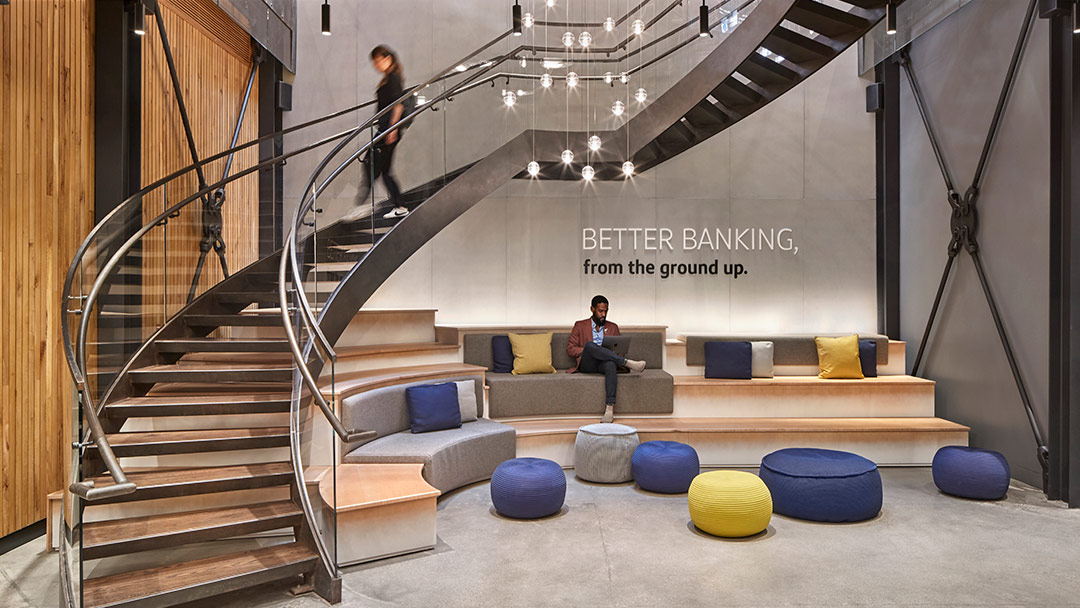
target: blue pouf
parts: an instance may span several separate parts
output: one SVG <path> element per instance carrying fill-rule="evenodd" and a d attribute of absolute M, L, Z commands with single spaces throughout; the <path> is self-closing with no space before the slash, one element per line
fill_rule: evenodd
<path fill-rule="evenodd" d="M 693 479 L 701 472 L 698 454 L 691 446 L 677 442 L 665 441 L 649 441 L 639 445 L 634 452 L 631 461 L 632 475 L 639 487 L 648 491 L 671 494 L 687 492 Z"/>
<path fill-rule="evenodd" d="M 1003 455 L 994 451 L 962 446 L 947 446 L 938 450 L 933 460 L 932 469 L 934 482 L 942 492 L 960 497 L 985 500 L 996 500 L 1005 497 L 1009 486 L 1011 474 L 1009 464 Z"/>
<path fill-rule="evenodd" d="M 501 515 L 519 519 L 533 519 L 548 516 L 558 512 L 563 507 L 566 491 L 566 479 L 562 468 L 551 460 L 535 458 L 516 458 L 501 463 L 493 473 L 490 484 L 491 498 L 496 509 Z"/>
<path fill-rule="evenodd" d="M 855 522 L 873 518 L 880 512 L 883 500 L 881 479 L 875 463 L 858 455 L 841 451 L 807 448 L 791 448 L 777 451 L 763 458 L 759 473 L 772 495 L 774 512 L 799 519 L 821 522 Z"/>

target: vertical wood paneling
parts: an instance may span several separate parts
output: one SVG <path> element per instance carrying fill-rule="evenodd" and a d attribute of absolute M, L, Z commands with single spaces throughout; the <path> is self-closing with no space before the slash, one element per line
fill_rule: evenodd
<path fill-rule="evenodd" d="M 166 0 L 161 3 L 163 17 L 200 159 L 228 149 L 251 67 L 249 36 L 209 0 Z M 201 203 L 193 203 L 165 227 L 159 227 L 145 239 L 143 257 L 144 308 L 148 332 L 184 306 L 197 261 L 202 234 Z M 155 23 L 149 16 L 143 50 L 142 181 L 146 185 L 192 163 L 165 56 Z M 227 185 L 223 225 L 230 273 L 258 259 L 258 177 L 255 173 Z M 181 201 L 198 190 L 198 181 L 192 173 L 169 184 L 166 193 L 159 189 L 144 200 L 144 219 L 150 220 L 168 205 Z M 243 122 L 239 143 L 258 137 L 257 80 Z M 223 275 L 215 252 L 210 252 L 203 270 L 199 294 L 221 280 Z M 257 163 L 257 146 L 235 155 L 231 175 Z M 221 179 L 225 164 L 224 159 L 207 166 L 205 173 L 208 184 Z"/>
<path fill-rule="evenodd" d="M 0 249 L 0 439 L 0 537 L 45 517 L 45 495 L 64 486 L 71 389 L 60 333 L 62 285 L 70 260 L 93 222 L 93 75 L 92 0 L 24 0 L 0 7 Z"/>

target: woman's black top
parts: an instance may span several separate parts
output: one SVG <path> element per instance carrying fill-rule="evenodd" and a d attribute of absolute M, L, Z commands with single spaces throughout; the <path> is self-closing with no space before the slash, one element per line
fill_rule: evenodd
<path fill-rule="evenodd" d="M 395 72 L 390 72 L 378 88 L 377 93 L 378 111 L 382 111 L 403 95 L 404 89 L 401 76 Z M 391 121 L 393 111 L 391 111 L 380 117 L 379 122 L 379 128 L 380 132 L 385 130 L 393 124 Z"/>

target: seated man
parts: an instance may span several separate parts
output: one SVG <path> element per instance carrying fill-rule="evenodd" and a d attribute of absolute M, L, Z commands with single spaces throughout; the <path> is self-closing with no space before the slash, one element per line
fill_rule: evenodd
<path fill-rule="evenodd" d="M 616 400 L 617 372 L 620 365 L 636 372 L 644 371 L 646 362 L 627 359 L 602 346 L 605 335 L 611 337 L 620 335 L 618 326 L 614 322 L 606 321 L 609 305 L 608 299 L 601 295 L 596 295 L 591 302 L 591 318 L 576 322 L 571 332 L 567 348 L 568 355 L 578 360 L 576 365 L 568 373 L 580 372 L 587 373 L 603 373 L 605 378 L 606 408 L 601 422 L 608 423 L 613 422 L 614 405 Z"/>

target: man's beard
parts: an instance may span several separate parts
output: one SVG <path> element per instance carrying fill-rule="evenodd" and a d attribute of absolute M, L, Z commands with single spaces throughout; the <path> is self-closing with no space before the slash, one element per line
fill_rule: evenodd
<path fill-rule="evenodd" d="M 593 321 L 598 327 L 602 327 L 606 322 L 606 318 L 604 319 L 600 319 L 594 315 L 592 316 Z"/>

